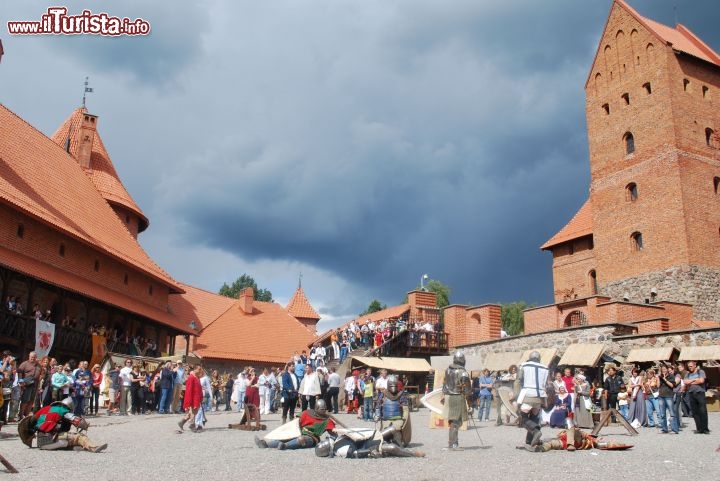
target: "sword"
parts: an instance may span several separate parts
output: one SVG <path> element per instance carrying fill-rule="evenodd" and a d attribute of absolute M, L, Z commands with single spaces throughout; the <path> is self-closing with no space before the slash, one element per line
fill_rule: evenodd
<path fill-rule="evenodd" d="M 474 428 L 475 431 L 481 444 L 481 448 L 484 449 L 490 446 L 485 446 L 485 445 L 480 434 L 478 430 L 478 427 L 471 413 L 470 414 L 470 409 L 466 398 L 466 407 L 469 413 L 468 418 L 470 422 Z"/>

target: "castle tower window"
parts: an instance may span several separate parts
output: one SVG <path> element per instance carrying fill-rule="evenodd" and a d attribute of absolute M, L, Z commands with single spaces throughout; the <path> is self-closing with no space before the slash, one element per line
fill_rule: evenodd
<path fill-rule="evenodd" d="M 707 128 L 705 129 L 705 133 L 706 145 L 708 146 L 715 147 L 714 142 L 714 132 L 711 128 Z"/>
<path fill-rule="evenodd" d="M 24 225 L 22 224 L 18 224 L 17 231 L 17 237 L 22 239 L 24 236 Z M 717 189 L 716 190 L 717 192 Z"/>
<path fill-rule="evenodd" d="M 65 257 L 65 246 L 62 242 L 59 247 L 59 254 L 61 257 Z"/>
<path fill-rule="evenodd" d="M 609 105 L 610 104 L 606 103 L 602 105 L 602 109 L 603 109 L 606 115 L 608 115 L 610 114 L 610 110 Z"/>
<path fill-rule="evenodd" d="M 683 81 L 683 88 L 685 92 L 689 91 L 690 83 L 690 81 L 686 78 L 684 78 Z"/>
<path fill-rule="evenodd" d="M 99 260 L 95 260 L 94 265 L 94 270 L 95 272 L 99 272 L 100 268 L 100 265 Z"/>
<path fill-rule="evenodd" d="M 626 200 L 631 202 L 635 202 L 638 198 L 638 194 L 637 185 L 634 183 L 629 183 L 626 187 Z"/>
<path fill-rule="evenodd" d="M 631 236 L 631 241 L 632 249 L 635 251 L 640 251 L 644 248 L 642 233 L 638 232 L 634 232 Z"/>
<path fill-rule="evenodd" d="M 124 274 L 123 284 L 128 285 L 128 274 Z"/>
<path fill-rule="evenodd" d="M 645 82 L 647 83 L 643 84 L 643 87 L 648 95 L 652 93 L 652 90 L 650 82 Z"/>
<path fill-rule="evenodd" d="M 720 177 L 716 176 L 713 179 L 713 183 L 714 193 L 717 195 L 719 193 L 720 185 Z"/>
<path fill-rule="evenodd" d="M 596 272 L 594 269 L 589 272 L 589 277 L 591 289 L 591 294 L 593 295 L 597 295 L 598 291 L 597 276 Z"/>
<path fill-rule="evenodd" d="M 709 89 L 707 86 L 703 85 L 702 88 L 702 92 L 703 98 L 709 98 Z"/>
<path fill-rule="evenodd" d="M 148 293 L 150 297 L 151 296 L 153 295 L 153 287 L 151 284 L 148 289 Z"/>
<path fill-rule="evenodd" d="M 625 146 L 625 151 L 627 155 L 634 153 L 635 149 L 634 137 L 632 133 L 628 132 L 626 132 L 623 138 L 623 139 Z"/>
<path fill-rule="evenodd" d="M 623 93 L 621 97 L 624 101 L 626 106 L 630 104 L 630 100 L 629 93 Z"/>

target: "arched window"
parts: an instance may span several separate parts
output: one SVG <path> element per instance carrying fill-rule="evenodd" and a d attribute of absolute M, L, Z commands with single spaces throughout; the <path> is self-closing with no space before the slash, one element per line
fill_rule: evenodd
<path fill-rule="evenodd" d="M 594 269 L 589 272 L 589 278 L 591 290 L 591 294 L 593 295 L 597 295 L 598 291 L 597 276 L 596 272 Z"/>
<path fill-rule="evenodd" d="M 635 149 L 634 137 L 632 133 L 628 132 L 626 132 L 623 138 L 623 139 L 625 146 L 625 151 L 627 155 L 634 153 Z"/>
<path fill-rule="evenodd" d="M 719 193 L 720 185 L 720 177 L 716 176 L 715 176 L 713 180 L 713 184 L 714 192 L 716 195 Z"/>
<path fill-rule="evenodd" d="M 610 110 L 609 105 L 610 104 L 606 103 L 602 105 L 602 109 L 603 109 L 606 115 L 608 115 L 610 114 Z"/>
<path fill-rule="evenodd" d="M 631 245 L 633 250 L 636 251 L 640 251 L 644 248 L 642 233 L 638 232 L 634 232 L 631 236 Z"/>
<path fill-rule="evenodd" d="M 626 106 L 630 104 L 630 100 L 629 93 L 623 93 L 621 97 L 624 101 Z"/>
<path fill-rule="evenodd" d="M 648 95 L 652 93 L 652 90 L 650 82 L 645 82 L 647 83 L 643 84 L 643 87 Z"/>
<path fill-rule="evenodd" d="M 635 202 L 638 198 L 638 192 L 637 185 L 634 182 L 630 183 L 626 186 L 626 200 L 631 202 Z"/>
<path fill-rule="evenodd" d="M 714 136 L 715 132 L 709 127 L 705 129 L 706 146 L 707 145 L 712 147 L 716 146 L 714 144 Z"/>
<path fill-rule="evenodd" d="M 582 312 L 577 310 L 572 312 L 565 318 L 564 325 L 566 327 L 583 326 L 587 325 L 587 316 Z"/>

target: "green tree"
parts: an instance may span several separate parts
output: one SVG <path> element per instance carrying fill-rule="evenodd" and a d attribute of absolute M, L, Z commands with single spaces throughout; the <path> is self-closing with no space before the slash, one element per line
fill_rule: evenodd
<path fill-rule="evenodd" d="M 450 295 L 451 291 L 450 287 L 437 280 L 430 280 L 425 284 L 425 289 L 436 294 L 437 301 L 437 307 L 442 309 L 450 304 Z"/>
<path fill-rule="evenodd" d="M 243 274 L 229 286 L 225 282 L 218 293 L 223 296 L 234 298 L 238 298 L 239 293 L 246 288 L 249 287 L 253 288 L 254 296 L 255 300 L 267 302 L 273 302 L 272 293 L 266 289 L 258 288 L 255 279 L 247 274 Z"/>
<path fill-rule="evenodd" d="M 524 332 L 524 324 L 523 311 L 534 306 L 529 304 L 524 301 L 517 301 L 501 305 L 501 310 L 502 328 L 511 336 L 521 334 Z"/>
<path fill-rule="evenodd" d="M 367 309 L 358 315 L 361 316 L 359 317 L 369 314 L 383 310 L 387 308 L 387 304 L 382 304 L 379 300 L 375 299 L 369 304 L 369 305 Z"/>

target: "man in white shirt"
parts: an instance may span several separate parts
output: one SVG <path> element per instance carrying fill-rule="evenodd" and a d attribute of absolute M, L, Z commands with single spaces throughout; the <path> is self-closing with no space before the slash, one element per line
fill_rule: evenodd
<path fill-rule="evenodd" d="M 299 391 L 301 399 L 301 406 L 303 412 L 309 407 L 314 410 L 316 399 L 321 393 L 320 383 L 316 372 L 313 371 L 312 366 L 306 364 L 305 369 L 305 374 L 300 384 Z"/>
<path fill-rule="evenodd" d="M 331 407 L 333 414 L 338 414 L 338 399 L 340 386 L 342 381 L 340 377 L 336 372 L 335 367 L 330 367 L 330 373 L 328 377 L 328 393 L 331 400 Z"/>
<path fill-rule="evenodd" d="M 379 392 L 384 391 L 387 389 L 387 381 L 388 383 L 387 374 L 387 370 L 385 369 L 381 369 L 380 373 L 380 377 L 376 379 L 375 384 L 375 390 Z"/>
<path fill-rule="evenodd" d="M 127 410 L 130 405 L 131 407 L 130 393 L 131 387 L 132 359 L 126 359 L 124 365 L 119 374 L 121 387 L 121 393 L 119 411 L 119 415 L 128 415 Z"/>

